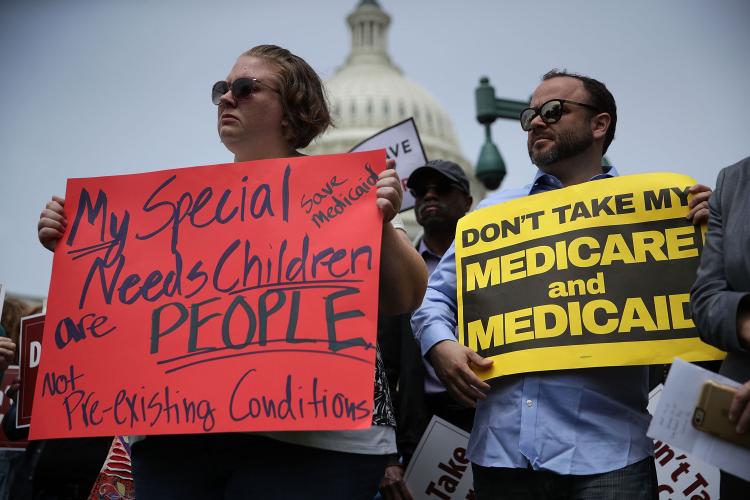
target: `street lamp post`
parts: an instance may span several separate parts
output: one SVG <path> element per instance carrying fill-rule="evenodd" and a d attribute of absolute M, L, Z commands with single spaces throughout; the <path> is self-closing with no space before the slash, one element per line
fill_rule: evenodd
<path fill-rule="evenodd" d="M 475 170 L 475 175 L 487 189 L 493 190 L 499 187 L 507 171 L 504 162 L 496 145 L 491 140 L 491 124 L 498 118 L 504 118 L 518 120 L 522 110 L 529 106 L 529 101 L 525 101 L 496 98 L 494 87 L 490 86 L 488 77 L 481 77 L 479 85 L 475 91 L 476 115 L 477 121 L 485 127 L 485 141 L 482 146 Z"/>

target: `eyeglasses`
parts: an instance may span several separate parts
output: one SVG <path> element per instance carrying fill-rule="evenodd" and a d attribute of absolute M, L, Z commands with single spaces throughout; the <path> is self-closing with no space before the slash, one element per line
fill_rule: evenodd
<path fill-rule="evenodd" d="M 238 101 L 249 98 L 253 94 L 259 91 L 261 86 L 279 94 L 279 91 L 255 78 L 244 77 L 233 80 L 231 86 L 225 81 L 219 81 L 214 84 L 212 88 L 212 101 L 214 105 L 219 105 L 222 96 L 231 90 L 234 99 Z"/>
<path fill-rule="evenodd" d="M 435 183 L 423 185 L 423 186 L 416 187 L 409 189 L 410 192 L 414 198 L 420 198 L 425 196 L 429 190 L 433 190 L 436 194 L 440 196 L 448 194 L 451 190 L 456 189 L 462 190 L 461 186 L 457 183 L 446 180 Z"/>
<path fill-rule="evenodd" d="M 538 114 L 544 123 L 551 124 L 559 121 L 563 113 L 565 103 L 573 104 L 588 108 L 594 111 L 598 111 L 598 109 L 591 105 L 574 101 L 562 99 L 553 99 L 546 102 L 537 108 L 530 107 L 523 110 L 520 114 L 520 120 L 521 126 L 524 131 L 528 131 L 532 129 L 532 121 Z"/>

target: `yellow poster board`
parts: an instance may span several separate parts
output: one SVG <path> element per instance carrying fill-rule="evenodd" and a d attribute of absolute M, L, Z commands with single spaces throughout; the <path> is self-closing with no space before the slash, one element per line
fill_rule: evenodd
<path fill-rule="evenodd" d="M 484 380 L 510 374 L 577 368 L 670 363 L 677 356 L 689 361 L 722 360 L 724 353 L 702 342 L 690 314 L 689 293 L 700 259 L 706 227 L 695 227 L 686 218 L 690 196 L 688 189 L 696 182 L 685 175 L 658 173 L 604 179 L 513 200 L 470 213 L 458 222 L 456 237 L 459 342 L 495 361 L 492 368 L 478 373 Z"/>

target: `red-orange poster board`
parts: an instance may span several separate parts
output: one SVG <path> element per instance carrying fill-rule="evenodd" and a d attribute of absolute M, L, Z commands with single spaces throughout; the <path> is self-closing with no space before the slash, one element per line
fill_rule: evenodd
<path fill-rule="evenodd" d="M 81 436 L 286 430 L 363 429 L 371 424 L 373 397 L 380 243 L 382 219 L 376 205 L 375 183 L 386 162 L 383 150 L 374 152 L 270 160 L 169 170 L 144 174 L 68 180 L 65 207 L 68 227 L 55 252 L 31 429 L 31 439 Z"/>

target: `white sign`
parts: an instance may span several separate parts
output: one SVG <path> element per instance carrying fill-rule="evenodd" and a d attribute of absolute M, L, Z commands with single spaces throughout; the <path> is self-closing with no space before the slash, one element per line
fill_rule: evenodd
<path fill-rule="evenodd" d="M 427 159 L 413 118 L 409 118 L 379 132 L 355 146 L 350 152 L 358 152 L 385 149 L 387 158 L 396 161 L 396 170 L 401 180 L 404 191 L 404 195 L 401 207 L 401 212 L 414 207 L 414 199 L 406 187 L 406 182 L 413 171 L 417 168 L 426 164 Z"/>
<path fill-rule="evenodd" d="M 732 380 L 677 358 L 672 365 L 648 430 L 649 437 L 667 444 L 677 453 L 688 453 L 731 474 L 750 481 L 750 450 L 714 437 L 709 434 L 695 429 L 691 423 L 695 407 L 698 402 L 703 383 L 708 380 L 734 387 L 740 385 Z M 692 494 L 700 495 L 700 488 Z M 711 494 L 712 499 L 719 496 Z M 657 464 L 660 459 L 657 453 Z"/>
<path fill-rule="evenodd" d="M 659 498 L 681 499 L 702 498 L 719 498 L 719 490 L 720 476 L 719 469 L 702 461 L 697 459 L 695 454 L 688 454 L 672 447 L 665 442 L 655 440 L 655 461 L 658 483 Z M 659 384 L 649 395 L 648 412 L 654 415 L 663 391 L 663 385 Z"/>
<path fill-rule="evenodd" d="M 433 416 L 418 445 L 405 473 L 404 480 L 415 500 L 446 500 L 459 499 L 473 500 L 475 497 L 473 489 L 473 479 L 470 460 L 465 456 L 469 434 L 461 429 L 437 417 Z"/>

